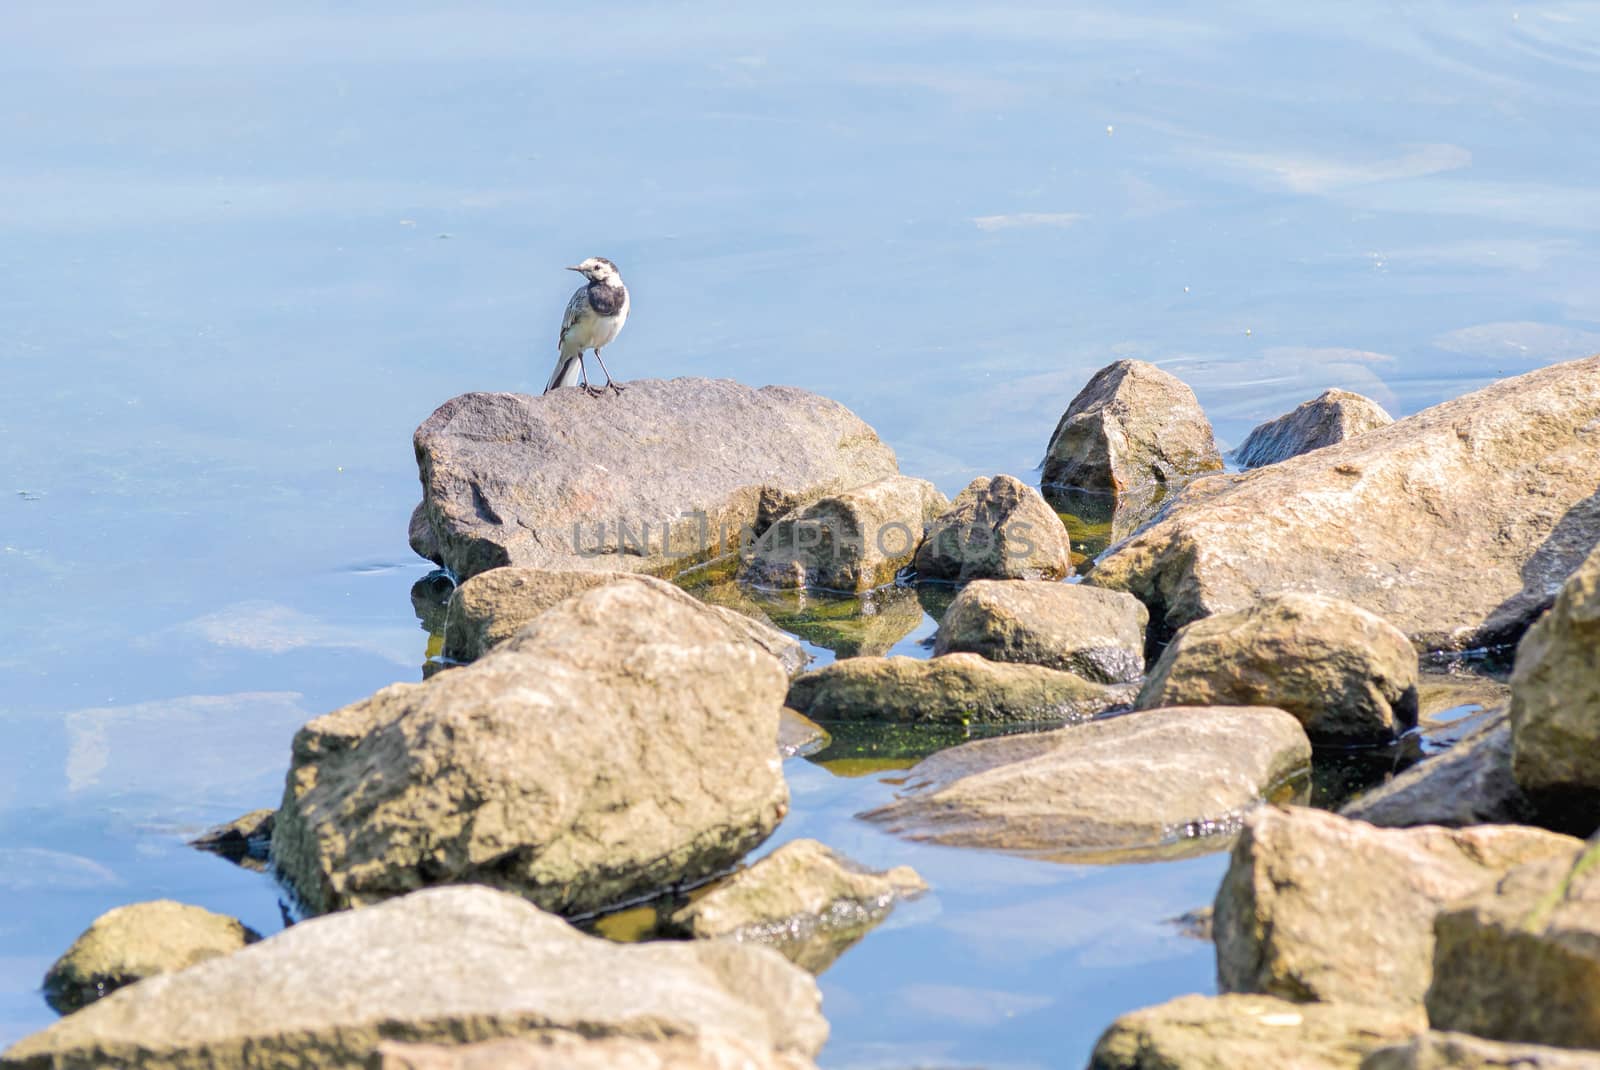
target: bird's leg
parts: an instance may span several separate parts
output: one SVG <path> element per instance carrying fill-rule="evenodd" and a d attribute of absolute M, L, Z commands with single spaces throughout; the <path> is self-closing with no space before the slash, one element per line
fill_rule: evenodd
<path fill-rule="evenodd" d="M 580 365 L 580 388 L 592 397 L 598 397 L 603 393 L 602 389 L 591 386 L 588 382 L 587 377 L 585 360 L 581 350 L 579 355 Z"/>
<path fill-rule="evenodd" d="M 594 351 L 596 357 L 605 375 L 607 380 L 605 385 L 619 395 L 625 388 L 619 385 L 613 380 L 605 366 L 601 357 L 600 349 L 596 348 Z"/>

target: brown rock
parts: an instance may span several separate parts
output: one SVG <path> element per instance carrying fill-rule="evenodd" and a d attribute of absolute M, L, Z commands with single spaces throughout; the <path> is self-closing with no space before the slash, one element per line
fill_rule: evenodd
<path fill-rule="evenodd" d="M 961 592 L 942 618 L 935 642 L 935 655 L 963 652 L 976 653 L 991 660 L 1040 665 L 1072 673 L 1094 682 L 1111 684 L 1138 681 L 1143 673 L 1147 613 L 1137 600 L 1119 593 L 1073 584 L 1026 581 L 974 581 Z"/>
<path fill-rule="evenodd" d="M 1286 414 L 1253 429 L 1234 454 L 1234 459 L 1245 469 L 1258 468 L 1349 439 L 1367 431 L 1393 423 L 1393 418 L 1376 402 L 1359 394 L 1337 389 L 1331 389 Z"/>
<path fill-rule="evenodd" d="M 1071 541 L 1058 516 L 1037 491 L 1008 474 L 974 480 L 955 500 L 949 509 L 931 525 L 914 558 L 918 578 L 965 582 L 976 579 L 1061 579 L 1071 572 Z"/>
<path fill-rule="evenodd" d="M 1511 727 L 1504 708 L 1443 753 L 1423 760 L 1385 783 L 1352 799 L 1339 810 L 1342 816 L 1380 826 L 1403 827 L 1426 825 L 1457 827 L 1495 823 L 1529 823 L 1538 812 L 1513 779 L 1511 768 Z"/>
<path fill-rule="evenodd" d="M 1236 477 L 1210 477 L 1196 483 L 1155 523 L 1099 559 L 1087 583 L 1132 592 L 1150 607 L 1155 624 L 1167 633 L 1204 616 L 1247 607 L 1269 594 L 1292 590 L 1319 593 L 1351 601 L 1393 623 L 1425 650 L 1464 649 L 1513 641 L 1553 599 L 1561 584 L 1600 537 L 1600 357 L 1560 364 L 1505 381 L 1341 443 Z"/>
<path fill-rule="evenodd" d="M 1210 426 L 1191 389 L 1175 377 L 1148 363 L 1122 359 L 1098 371 L 1071 403 L 1060 420 L 1048 446 L 1041 482 L 1048 485 L 1121 493 L 1155 482 L 1171 484 L 1198 473 L 1223 468 Z"/>
<path fill-rule="evenodd" d="M 1536 1045 L 1506 1044 L 1459 1033 L 1429 1032 L 1421 1034 L 1405 1044 L 1375 1050 L 1362 1061 L 1360 1070 L 1600 1070 L 1600 1052 L 1568 1050 Z"/>
<path fill-rule="evenodd" d="M 815 1070 L 814 1063 L 800 1055 L 766 1051 L 737 1037 L 712 1032 L 692 1037 L 610 1037 L 595 1039 L 561 1032 L 457 1046 L 432 1044 L 385 1043 L 378 1046 L 376 1070 Z"/>

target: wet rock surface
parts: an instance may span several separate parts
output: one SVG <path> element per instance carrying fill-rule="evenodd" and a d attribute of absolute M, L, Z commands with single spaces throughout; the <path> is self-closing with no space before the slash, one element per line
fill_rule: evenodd
<path fill-rule="evenodd" d="M 969 651 L 994 661 L 1033 664 L 1076 674 L 1089 681 L 1110 684 L 1139 681 L 1144 669 L 1145 628 L 1149 617 L 1143 605 L 1129 595 L 1073 584 L 1024 581 L 973 581 L 958 595 L 941 620 L 934 647 L 936 656 Z"/>
<path fill-rule="evenodd" d="M 565 600 L 590 590 L 620 582 L 641 583 L 669 597 L 684 599 L 690 597 L 670 583 L 648 576 L 612 571 L 584 572 L 508 567 L 483 572 L 457 587 L 450 597 L 446 620 L 443 653 L 457 661 L 473 661 L 512 636 L 524 625 Z M 742 634 L 755 646 L 775 656 L 790 674 L 800 671 L 810 659 L 798 642 L 759 618 L 724 607 L 710 606 L 735 633 Z"/>
<path fill-rule="evenodd" d="M 1433 982 L 1425 999 L 1431 1024 L 1437 1029 L 1469 1033 L 1489 1039 L 1564 1047 L 1600 1049 L 1600 846 L 1593 840 L 1561 854 L 1512 868 L 1498 883 L 1452 905 L 1437 916 Z"/>
<path fill-rule="evenodd" d="M 190 846 L 221 856 L 246 868 L 258 870 L 264 869 L 269 850 L 272 831 L 277 812 L 272 809 L 257 809 L 229 822 L 208 829 L 189 842 Z"/>
<path fill-rule="evenodd" d="M 1099 559 L 1087 583 L 1133 592 L 1150 607 L 1156 626 L 1169 632 L 1206 615 L 1245 608 L 1267 595 L 1291 590 L 1321 593 L 1354 602 L 1401 628 L 1422 650 L 1460 650 L 1514 641 L 1546 605 L 1600 536 L 1600 356 L 1556 365 L 1506 380 L 1336 445 L 1239 476 L 1207 477 L 1190 486 L 1162 519 Z"/>
<path fill-rule="evenodd" d="M 1512 765 L 1518 784 L 1541 797 L 1548 809 L 1564 808 L 1585 835 L 1600 821 L 1600 548 L 1599 544 L 1563 586 L 1551 610 L 1531 628 L 1518 647 L 1511 683 Z"/>
<path fill-rule="evenodd" d="M 1385 827 L 1428 825 L 1459 827 L 1490 823 L 1528 823 L 1537 817 L 1536 809 L 1514 780 L 1511 765 L 1511 726 L 1503 708 L 1443 753 L 1423 760 L 1387 782 L 1350 800 L 1339 811 L 1343 816 Z"/>
<path fill-rule="evenodd" d="M 990 661 L 975 654 L 953 653 L 927 660 L 907 657 L 847 659 L 801 675 L 791 683 L 788 704 L 821 722 L 886 721 L 907 724 L 1021 724 L 1074 723 L 1132 702 L 1134 686 L 1092 683 L 1075 674 L 1038 666 Z"/>
<path fill-rule="evenodd" d="M 914 559 L 918 578 L 965 583 L 977 579 L 1056 580 L 1071 572 L 1071 546 L 1069 537 L 1058 516 L 1038 491 L 1007 474 L 973 480 L 928 529 Z"/>
<path fill-rule="evenodd" d="M 1459 1033 L 1429 1032 L 1419 1035 L 1406 1043 L 1373 1051 L 1363 1060 L 1359 1070 L 1600 1070 L 1600 1052 L 1570 1050 L 1538 1045 L 1506 1044 Z"/>
<path fill-rule="evenodd" d="M 948 500 L 927 481 L 896 475 L 826 496 L 780 517 L 748 548 L 739 572 L 740 581 L 773 588 L 807 587 L 846 592 L 870 590 L 893 583 L 898 571 L 910 565 L 928 524 L 949 506 Z"/>
<path fill-rule="evenodd" d="M 1121 494 L 1154 483 L 1173 484 L 1195 474 L 1223 468 L 1210 425 L 1190 388 L 1177 378 L 1146 362 L 1124 359 L 1099 370 L 1068 406 L 1050 440 L 1041 477 L 1042 484 Z"/>
<path fill-rule="evenodd" d="M 587 935 L 516 897 L 478 886 L 427 890 L 373 907 L 303 922 L 244 950 L 129 987 L 14 1045 L 0 1059 L 0 1067 L 76 1070 L 113 1066 L 366 1068 L 382 1041 L 451 1042 L 563 1031 L 590 1037 L 728 1035 L 763 1051 L 814 1055 L 828 1034 L 813 978 L 769 950 L 723 942 L 674 942 L 624 947 Z"/>
<path fill-rule="evenodd" d="M 912 768 L 896 801 L 860 816 L 908 839 L 950 845 L 1024 852 L 1052 859 L 1089 861 L 1174 856 L 1217 849 L 1236 828 L 1241 815 L 1266 795 L 1310 768 L 1310 745 L 1296 719 L 1282 711 L 1265 708 L 1208 707 L 1144 711 L 1048 732 L 972 742 L 937 753 Z"/>
<path fill-rule="evenodd" d="M 1118 1018 L 1096 1044 L 1088 1070 L 1238 1070 L 1242 1067 L 1279 1067 L 1297 1070 L 1358 1070 L 1367 1052 L 1402 1040 L 1426 1028 L 1424 1017 L 1418 1008 L 1324 1004 L 1298 1004 L 1260 995 L 1186 996 Z"/>
<path fill-rule="evenodd" d="M 233 918 L 169 899 L 120 906 L 100 916 L 49 969 L 42 986 L 47 1000 L 59 1013 L 68 1014 L 126 986 L 149 977 L 181 970 L 208 959 L 232 953 L 259 939 L 259 935 Z"/>
<path fill-rule="evenodd" d="M 731 631 L 722 615 L 680 594 L 669 595 L 644 584 L 624 583 L 595 589 L 549 610 L 481 660 L 419 684 L 399 684 L 307 724 L 296 736 L 287 787 L 274 832 L 273 857 L 311 912 L 361 905 L 438 883 L 472 881 L 519 892 L 547 909 L 577 914 L 728 868 L 768 835 L 787 810 L 787 793 L 774 744 L 788 679 L 776 660 Z"/>
<path fill-rule="evenodd" d="M 1531 859 L 1570 855 L 1578 841 L 1539 829 L 1516 826 L 1487 826 L 1456 830 L 1438 828 L 1382 829 L 1309 808 L 1265 808 L 1250 815 L 1236 844 L 1215 903 L 1214 925 L 1219 983 L 1224 991 L 1267 994 L 1298 1001 L 1349 1002 L 1400 1006 L 1421 1004 L 1434 971 L 1434 916 L 1451 901 L 1493 885 L 1509 868 Z"/>
<path fill-rule="evenodd" d="M 1266 598 L 1251 607 L 1196 620 L 1179 631 L 1152 669 L 1136 701 L 1140 709 L 1172 705 L 1270 705 L 1296 714 L 1314 741 L 1377 742 L 1392 740 L 1417 721 L 1418 657 L 1403 632 L 1355 605 L 1318 595 L 1287 593 Z"/>
<path fill-rule="evenodd" d="M 814 974 L 821 972 L 888 915 L 897 901 L 923 894 L 928 886 L 908 865 L 878 873 L 861 867 L 812 839 L 791 842 L 698 895 L 670 918 L 670 930 L 696 939 L 722 939 L 765 944 Z"/>
<path fill-rule="evenodd" d="M 822 496 L 896 474 L 895 457 L 871 429 L 841 404 L 797 388 L 772 386 L 755 389 L 726 379 L 634 380 L 622 395 L 593 399 L 578 391 L 555 391 L 544 396 L 470 392 L 446 402 L 419 426 L 413 439 L 423 491 L 421 517 L 412 523 L 412 544 L 463 579 L 500 565 L 676 573 L 690 563 L 736 549 L 743 526 L 760 535 L 779 515 Z"/>
<path fill-rule="evenodd" d="M 1367 397 L 1346 390 L 1330 389 L 1312 400 L 1303 403 L 1291 412 L 1254 428 L 1233 454 L 1233 459 L 1245 469 L 1258 468 L 1352 438 L 1362 433 L 1393 423 L 1393 419 L 1378 403 Z"/>

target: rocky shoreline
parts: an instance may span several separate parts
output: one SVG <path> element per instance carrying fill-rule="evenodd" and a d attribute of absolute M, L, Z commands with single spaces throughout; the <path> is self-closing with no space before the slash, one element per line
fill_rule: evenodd
<path fill-rule="evenodd" d="M 903 839 L 1097 865 L 1232 850 L 1212 920 L 1220 994 L 1186 996 L 1112 1022 L 1090 1060 L 1094 1068 L 1600 1066 L 1600 888 L 1594 875 L 1600 804 L 1600 356 L 1549 366 L 1396 421 L 1358 395 L 1329 392 L 1253 433 L 1230 474 L 1190 388 L 1152 365 L 1122 360 L 1097 373 L 1068 407 L 1048 445 L 1040 489 L 1004 473 L 975 480 L 953 500 L 906 474 L 870 427 L 839 404 L 798 389 L 699 380 L 637 381 L 619 398 L 466 394 L 439 407 L 413 440 L 425 498 L 411 519 L 410 544 L 447 571 L 439 670 L 311 720 L 293 739 L 283 800 L 210 837 L 207 847 L 273 868 L 308 918 L 264 940 L 230 919 L 173 903 L 130 904 L 93 922 L 46 982 L 65 1018 L 0 1055 L 0 1067 L 811 1066 L 828 1033 L 814 977 L 928 882 L 906 866 L 875 874 L 811 839 L 748 861 L 790 810 L 782 759 L 863 724 L 930 733 L 983 726 L 1006 734 L 939 749 L 908 770 L 893 802 L 858 817 Z M 1465 739 L 1331 812 L 1306 806 L 1310 781 L 1352 748 L 1397 748 L 1426 728 L 1430 663 L 1492 645 L 1514 653 L 1509 690 Z M 840 659 L 817 668 L 776 599 L 791 591 L 847 592 L 876 610 L 829 645 Z M 624 906 L 671 901 L 650 941 L 619 946 L 573 926 Z M 1050 504 L 1086 494 L 1106 503 L 1113 546 L 1088 558 Z M 940 622 L 930 660 L 882 656 L 928 606 Z M 730 573 L 726 597 L 699 599 L 669 581 L 710 566 Z"/>

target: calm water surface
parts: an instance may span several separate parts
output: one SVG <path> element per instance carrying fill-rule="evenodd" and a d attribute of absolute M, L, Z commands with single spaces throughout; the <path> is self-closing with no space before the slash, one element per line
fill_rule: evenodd
<path fill-rule="evenodd" d="M 52 1020 L 35 989 L 47 965 L 98 912 L 163 895 L 233 913 L 266 932 L 283 924 L 271 882 L 182 846 L 199 827 L 278 800 L 292 731 L 307 718 L 419 673 L 428 645 L 408 593 L 426 569 L 406 550 L 405 524 L 418 492 L 408 436 L 437 403 L 468 389 L 535 389 L 545 381 L 573 261 L 595 253 L 618 261 L 634 293 L 634 316 L 607 361 L 620 376 L 716 375 L 805 386 L 841 399 L 882 432 L 909 471 L 954 492 L 980 473 L 1030 474 L 1063 407 L 1096 367 L 1125 355 L 1157 361 L 1193 385 L 1225 442 L 1331 385 L 1362 391 L 1402 414 L 1539 364 L 1600 350 L 1600 115 L 1600 8 L 1592 4 L 1216 4 L 1204 19 L 1171 5 L 808 4 L 783 14 L 753 5 L 460 5 L 284 3 L 229 13 L 203 4 L 64 3 L 0 8 L 0 369 L 0 587 L 8 599 L 0 674 L 0 1044 Z M 1211 951 L 1164 920 L 1209 900 L 1223 865 L 1218 856 L 1159 866 L 1073 867 L 899 844 L 851 818 L 893 786 L 792 761 L 794 811 L 781 836 L 814 835 L 871 864 L 914 863 L 934 887 L 824 974 L 832 1067 L 1074 1067 L 1116 1012 L 1213 985 Z M 926 619 L 895 642 L 925 651 Z"/>

